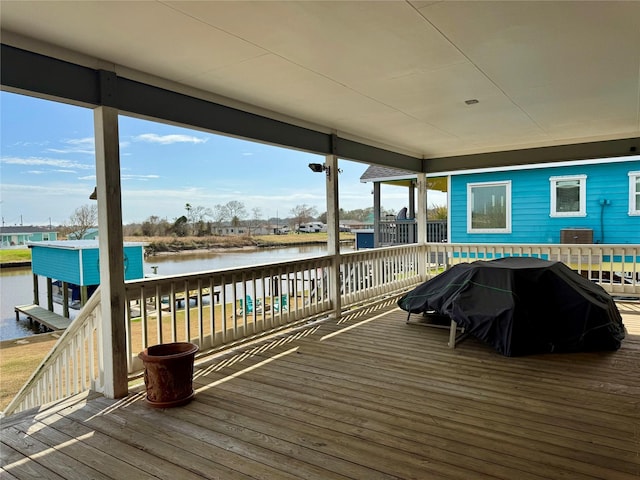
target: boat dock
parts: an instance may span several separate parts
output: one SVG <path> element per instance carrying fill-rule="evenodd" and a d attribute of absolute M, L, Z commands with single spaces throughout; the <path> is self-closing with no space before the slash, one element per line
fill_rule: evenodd
<path fill-rule="evenodd" d="M 15 306 L 14 308 L 16 315 L 16 321 L 19 321 L 19 314 L 21 313 L 27 316 L 30 322 L 34 322 L 38 325 L 43 325 L 51 330 L 64 330 L 71 324 L 71 319 L 65 317 L 33 303 L 29 305 L 23 305 Z"/>

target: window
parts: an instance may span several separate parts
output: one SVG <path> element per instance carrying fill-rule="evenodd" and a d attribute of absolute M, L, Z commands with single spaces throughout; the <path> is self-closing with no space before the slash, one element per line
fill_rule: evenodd
<path fill-rule="evenodd" d="M 550 177 L 551 201 L 551 209 L 550 216 L 555 217 L 569 217 L 586 216 L 586 175 L 577 175 L 574 176 Z"/>
<path fill-rule="evenodd" d="M 477 183 L 469 183 L 467 186 L 467 217 L 468 233 L 511 233 L 511 181 L 507 182 Z"/>
<path fill-rule="evenodd" d="M 640 215 L 640 172 L 629 172 L 629 215 Z"/>

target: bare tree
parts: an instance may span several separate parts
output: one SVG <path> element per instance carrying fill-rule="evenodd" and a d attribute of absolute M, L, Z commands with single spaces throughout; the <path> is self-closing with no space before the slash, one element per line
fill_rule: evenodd
<path fill-rule="evenodd" d="M 226 210 L 227 210 L 228 218 L 232 219 L 232 223 L 234 218 L 241 220 L 247 216 L 247 213 L 244 205 L 241 201 L 229 201 L 225 206 Z"/>
<path fill-rule="evenodd" d="M 304 204 L 302 205 L 298 205 L 292 209 L 291 209 L 290 213 L 292 214 L 293 219 L 297 225 L 307 222 L 317 216 L 317 211 L 315 207 L 309 206 Z"/>
<path fill-rule="evenodd" d="M 228 219 L 228 212 L 226 206 L 220 204 L 216 204 L 213 209 L 212 216 L 213 220 L 219 228 L 224 220 Z"/>
<path fill-rule="evenodd" d="M 68 232 L 67 235 L 72 234 L 77 239 L 82 239 L 90 228 L 97 227 L 97 216 L 98 214 L 96 205 L 91 205 L 87 204 L 77 208 L 69 218 L 69 223 L 67 227 Z"/>
<path fill-rule="evenodd" d="M 250 222 L 250 227 L 249 229 L 250 233 L 255 233 L 255 231 L 258 227 L 260 222 L 261 213 L 261 209 L 258 207 L 254 207 L 252 210 L 252 218 Z"/>

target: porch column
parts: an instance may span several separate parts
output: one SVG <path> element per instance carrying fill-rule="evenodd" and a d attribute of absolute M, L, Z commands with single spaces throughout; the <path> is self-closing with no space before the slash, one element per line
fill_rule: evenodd
<path fill-rule="evenodd" d="M 417 202 L 418 206 L 416 219 L 418 236 L 417 241 L 419 248 L 427 243 L 427 210 L 428 206 L 427 191 L 427 182 L 425 173 L 418 173 L 417 176 L 418 200 Z M 426 250 L 418 255 L 418 271 L 422 281 L 426 280 Z"/>
<path fill-rule="evenodd" d="M 374 207 L 373 208 L 374 234 L 374 248 L 379 247 L 380 243 L 380 235 L 381 203 L 381 186 L 380 182 L 375 181 L 373 184 Z"/>
<path fill-rule="evenodd" d="M 415 182 L 412 180 L 409 186 L 408 209 L 408 214 L 407 218 L 411 218 L 415 219 L 416 217 L 415 204 Z"/>
<path fill-rule="evenodd" d="M 327 155 L 325 162 L 327 177 L 326 185 L 327 213 L 328 253 L 331 257 L 330 280 L 330 288 L 329 293 L 333 308 L 333 315 L 336 319 L 340 318 L 341 312 L 340 253 L 339 230 L 339 211 L 338 188 L 338 158 L 334 155 Z"/>
<path fill-rule="evenodd" d="M 102 332 L 102 341 L 104 369 L 104 395 L 110 398 L 121 398 L 128 394 L 128 383 L 126 349 L 124 267 L 120 171 L 118 119 L 118 110 L 112 107 L 102 106 L 94 109 L 97 192 L 99 236 L 99 250 Z"/>
<path fill-rule="evenodd" d="M 417 226 L 415 223 L 416 215 L 415 214 L 415 185 L 414 181 L 410 181 L 409 190 L 408 206 L 408 210 L 407 219 L 414 219 L 414 224 L 407 225 L 408 231 L 408 243 L 411 244 L 416 242 L 416 230 Z"/>

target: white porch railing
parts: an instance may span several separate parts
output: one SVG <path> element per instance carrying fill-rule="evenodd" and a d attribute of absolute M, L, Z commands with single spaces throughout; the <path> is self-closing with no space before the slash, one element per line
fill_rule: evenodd
<path fill-rule="evenodd" d="M 88 390 L 104 392 L 104 370 L 102 340 L 102 319 L 99 288 L 85 305 L 77 317 L 63 333 L 47 356 L 3 412 L 6 415 L 24 410 L 69 397 Z"/>
<path fill-rule="evenodd" d="M 332 305 L 328 296 L 330 257 L 320 257 L 296 261 L 139 280 L 126 282 L 127 314 L 127 349 L 129 373 L 134 373 L 142 369 L 143 365 L 137 356 L 139 352 L 151 345 L 179 341 L 187 341 L 197 344 L 201 351 L 234 343 L 249 337 L 276 330 L 331 311 Z"/>
<path fill-rule="evenodd" d="M 540 258 L 546 260 L 563 262 L 586 278 L 597 283 L 613 296 L 623 296 L 640 297 L 640 245 L 556 244 L 434 244 L 426 244 L 426 261 L 427 265 L 426 278 L 431 278 L 454 264 L 479 260 L 489 260 L 511 256 L 523 256 Z"/>
<path fill-rule="evenodd" d="M 234 343 L 334 313 L 335 303 L 330 297 L 332 257 L 325 256 L 294 261 L 147 279 L 126 282 L 127 357 L 129 374 L 134 375 L 143 368 L 137 354 L 148 346 L 175 341 L 189 341 L 199 345 L 202 352 Z M 613 295 L 640 297 L 640 245 L 507 245 L 430 243 L 420 246 L 416 244 L 350 252 L 340 256 L 341 307 L 345 309 L 382 297 L 401 293 L 457 263 L 514 256 L 528 256 L 563 262 Z M 40 366 L 5 411 L 5 415 L 64 398 L 89 389 L 104 392 L 101 325 L 100 294 L 94 294 Z"/>

